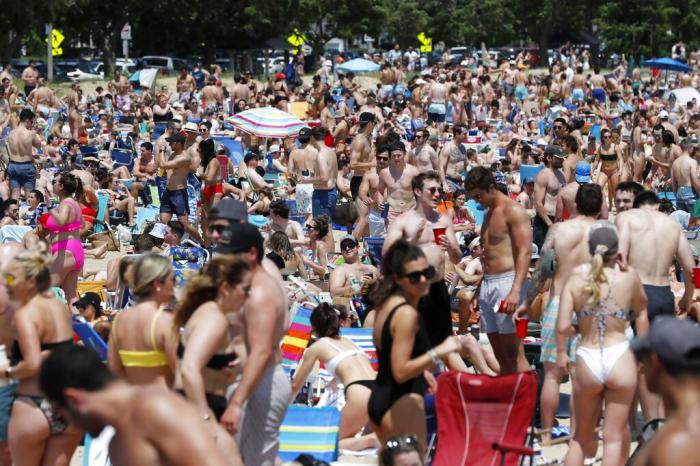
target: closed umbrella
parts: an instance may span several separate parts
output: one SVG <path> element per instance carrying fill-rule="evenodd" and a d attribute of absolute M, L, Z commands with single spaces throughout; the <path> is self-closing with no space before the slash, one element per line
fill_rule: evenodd
<path fill-rule="evenodd" d="M 361 73 L 368 72 L 378 71 L 381 67 L 376 63 L 367 59 L 359 58 L 355 58 L 357 59 L 350 60 L 344 63 L 340 64 L 337 68 L 342 71 L 347 72 Z"/>
<path fill-rule="evenodd" d="M 262 108 L 255 108 L 233 115 L 226 121 L 241 131 L 260 137 L 269 138 L 284 138 L 298 134 L 299 130 L 307 125 L 301 120 L 288 113 L 272 107 L 264 107 Z"/>

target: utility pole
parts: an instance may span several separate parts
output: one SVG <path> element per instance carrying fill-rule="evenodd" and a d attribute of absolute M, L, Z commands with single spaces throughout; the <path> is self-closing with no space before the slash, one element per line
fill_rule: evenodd
<path fill-rule="evenodd" d="M 47 23 L 45 27 L 45 32 L 47 36 L 47 79 L 49 82 L 53 80 L 53 53 L 52 51 L 53 47 L 52 36 L 52 32 L 53 28 L 51 23 Z"/>

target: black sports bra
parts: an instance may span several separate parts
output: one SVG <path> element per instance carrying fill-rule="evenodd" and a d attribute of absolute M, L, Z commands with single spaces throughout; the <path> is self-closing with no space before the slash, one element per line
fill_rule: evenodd
<path fill-rule="evenodd" d="M 613 161 L 617 160 L 617 153 L 608 154 L 602 153 L 600 155 L 601 160 L 606 161 Z"/>
<path fill-rule="evenodd" d="M 218 354 L 213 355 L 207 363 L 205 367 L 215 370 L 219 370 L 223 369 L 227 367 L 237 358 L 237 354 L 234 352 L 230 352 L 232 353 Z M 180 359 L 183 357 L 185 350 L 183 343 L 179 341 L 177 349 L 177 355 Z"/>
<path fill-rule="evenodd" d="M 16 365 L 23 360 L 23 357 L 20 346 L 17 340 L 13 340 L 12 353 L 10 360 L 12 366 Z M 40 350 L 44 351 L 75 344 L 71 338 L 67 340 L 50 343 L 40 343 Z"/>

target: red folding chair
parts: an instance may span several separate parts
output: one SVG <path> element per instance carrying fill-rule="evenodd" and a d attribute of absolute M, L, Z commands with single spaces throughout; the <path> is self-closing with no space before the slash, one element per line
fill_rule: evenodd
<path fill-rule="evenodd" d="M 441 374 L 437 381 L 436 404 L 438 427 L 438 444 L 433 466 L 450 466 L 467 465 L 472 466 L 517 465 L 521 456 L 530 456 L 531 462 L 535 452 L 525 445 L 527 433 L 534 413 L 537 394 L 537 377 L 534 371 L 492 377 L 451 371 Z"/>

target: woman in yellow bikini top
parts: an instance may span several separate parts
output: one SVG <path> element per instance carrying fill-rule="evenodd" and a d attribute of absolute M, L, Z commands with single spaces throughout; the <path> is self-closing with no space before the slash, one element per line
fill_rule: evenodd
<path fill-rule="evenodd" d="M 162 310 L 162 306 L 169 303 L 172 298 L 174 285 L 172 264 L 168 258 L 154 254 L 148 254 L 141 257 L 134 266 L 130 281 L 132 289 L 138 300 L 138 304 L 119 314 L 114 320 L 109 344 L 108 363 L 111 370 L 132 384 L 147 384 L 158 382 L 170 387 L 173 383 L 177 360 L 176 355 L 177 340 L 172 336 L 171 329 L 173 324 L 171 314 Z"/>

